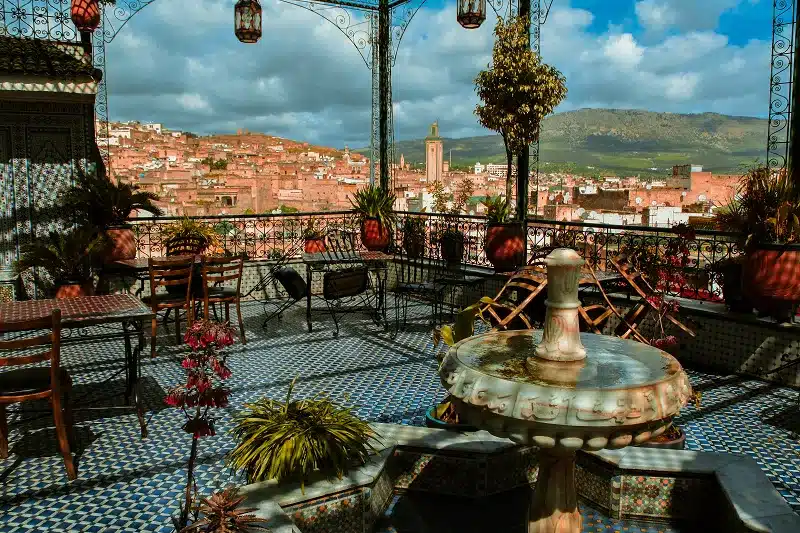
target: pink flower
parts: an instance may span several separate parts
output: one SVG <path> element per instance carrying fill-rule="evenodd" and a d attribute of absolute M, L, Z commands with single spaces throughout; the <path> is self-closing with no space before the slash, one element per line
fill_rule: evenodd
<path fill-rule="evenodd" d="M 182 362 L 182 367 L 185 369 L 189 369 L 196 368 L 198 365 L 197 361 L 187 357 Z"/>
<path fill-rule="evenodd" d="M 185 397 L 182 391 L 174 390 L 169 392 L 165 399 L 166 404 L 172 407 L 178 407 L 184 404 Z"/>

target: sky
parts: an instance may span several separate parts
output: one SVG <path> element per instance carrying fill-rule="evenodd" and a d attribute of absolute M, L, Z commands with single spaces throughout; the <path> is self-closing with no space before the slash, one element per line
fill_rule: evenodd
<path fill-rule="evenodd" d="M 263 0 L 263 36 L 257 44 L 242 44 L 235 38 L 233 24 L 234 0 L 156 0 L 131 18 L 107 48 L 107 73 L 110 119 L 163 123 L 166 127 L 204 134 L 236 132 L 240 128 L 331 147 L 362 147 L 370 144 L 371 74 L 355 46 L 334 25 L 306 9 L 274 0 Z M 554 0 L 542 33 L 542 59 L 564 73 L 569 94 L 555 112 L 586 108 L 621 108 L 680 113 L 714 112 L 733 115 L 766 117 L 768 110 L 772 1 L 762 0 Z M 423 138 L 433 120 L 438 120 L 442 137 L 462 137 L 492 134 L 476 122 L 474 77 L 490 63 L 495 18 L 491 7 L 486 21 L 478 30 L 461 29 L 456 20 L 456 4 L 448 0 L 429 0 L 417 11 L 400 42 L 393 71 L 393 109 L 396 140 Z M 349 12 L 357 21 L 364 16 Z"/>

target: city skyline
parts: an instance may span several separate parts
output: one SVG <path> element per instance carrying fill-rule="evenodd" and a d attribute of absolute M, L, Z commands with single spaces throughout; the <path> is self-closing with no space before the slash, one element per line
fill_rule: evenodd
<path fill-rule="evenodd" d="M 264 38 L 256 45 L 243 45 L 234 38 L 231 3 L 210 1 L 203 10 L 184 10 L 178 2 L 156 2 L 135 16 L 108 48 L 108 85 L 111 120 L 157 121 L 198 134 L 235 132 L 239 127 L 328 146 L 367 146 L 369 139 L 370 75 L 356 49 L 333 25 L 314 14 L 283 3 L 264 2 Z M 767 112 L 772 3 L 752 0 L 715 0 L 699 6 L 684 0 L 622 1 L 609 6 L 594 0 L 554 1 L 542 38 L 543 59 L 564 71 L 570 94 L 557 112 L 587 107 L 628 108 L 681 113 L 714 112 L 732 115 L 764 117 Z M 427 3 L 409 26 L 400 46 L 394 71 L 395 139 L 417 138 L 434 116 L 451 138 L 492 134 L 479 126 L 471 110 L 477 102 L 471 80 L 490 60 L 494 20 L 492 10 L 480 30 L 468 31 L 457 26 L 453 2 Z"/>

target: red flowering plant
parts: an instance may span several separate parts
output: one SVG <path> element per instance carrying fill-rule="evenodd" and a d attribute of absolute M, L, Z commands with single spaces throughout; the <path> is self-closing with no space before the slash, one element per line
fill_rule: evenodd
<path fill-rule="evenodd" d="M 696 268 L 697 262 L 690 257 L 690 243 L 695 237 L 694 228 L 684 224 L 679 224 L 671 228 L 677 237 L 671 238 L 665 243 L 659 241 L 655 243 L 650 242 L 645 238 L 631 245 L 626 246 L 624 251 L 633 265 L 643 274 L 643 288 L 648 293 L 647 300 L 655 311 L 653 332 L 651 338 L 647 339 L 650 344 L 667 352 L 678 344 L 677 336 L 669 334 L 664 322 L 668 316 L 676 316 L 680 310 L 680 303 L 675 299 L 666 297 L 686 294 L 688 284 L 686 272 Z"/>
<path fill-rule="evenodd" d="M 194 322 L 185 333 L 184 340 L 190 349 L 181 364 L 186 371 L 186 382 L 170 389 L 165 399 L 167 405 L 182 409 L 186 419 L 182 429 L 192 435 L 192 444 L 188 466 L 185 501 L 181 509 L 180 522 L 175 524 L 177 530 L 183 529 L 188 523 L 193 491 L 195 490 L 194 469 L 197 453 L 198 439 L 215 435 L 214 422 L 211 409 L 227 407 L 230 391 L 222 386 L 221 382 L 231 376 L 231 371 L 226 362 L 226 355 L 221 352 L 234 343 L 236 332 L 229 324 L 204 320 Z"/>

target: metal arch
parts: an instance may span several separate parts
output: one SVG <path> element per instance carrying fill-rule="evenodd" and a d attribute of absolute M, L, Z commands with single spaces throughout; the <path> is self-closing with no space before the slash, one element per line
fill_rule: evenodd
<path fill-rule="evenodd" d="M 507 18 L 514 15 L 519 12 L 519 0 L 488 0 L 489 5 L 490 5 L 498 18 Z"/>
<path fill-rule="evenodd" d="M 70 16 L 70 8 L 71 0 L 0 0 L 0 14 L 2 18 L 0 22 L 4 28 L 4 34 L 13 37 L 41 39 L 75 42 L 81 39 L 72 22 Z"/>
<path fill-rule="evenodd" d="M 414 6 L 410 5 L 413 0 L 409 0 L 401 4 L 397 4 L 392 8 L 391 21 L 392 26 L 391 33 L 391 47 L 393 48 L 392 55 L 392 66 L 396 65 L 396 60 L 400 44 L 407 29 L 414 17 L 427 1 L 421 0 L 418 5 Z"/>
<path fill-rule="evenodd" d="M 284 3 L 293 5 L 314 13 L 333 24 L 355 46 L 366 66 L 371 69 L 371 53 L 370 49 L 372 45 L 369 32 L 370 16 L 368 15 L 363 19 L 353 23 L 350 12 L 344 6 L 309 0 L 278 0 Z M 351 5 L 346 7 L 359 11 L 371 11 L 367 8 Z M 367 30 L 363 29 L 363 25 L 367 25 Z M 335 14 L 324 13 L 330 11 Z"/>
<path fill-rule="evenodd" d="M 790 121 L 793 110 L 791 105 L 793 86 L 792 74 L 793 70 L 794 50 L 793 45 L 796 21 L 795 2 L 791 0 L 774 0 L 773 8 L 770 87 L 767 144 L 767 165 L 771 170 L 778 171 L 786 168 L 790 141 Z"/>
<path fill-rule="evenodd" d="M 106 43 L 105 39 L 92 39 L 92 59 L 93 65 L 103 73 L 102 77 L 98 86 L 95 98 L 95 138 L 99 141 L 97 144 L 105 169 L 106 176 L 111 176 L 110 141 L 109 113 L 106 68 Z M 105 17 L 101 17 L 101 23 L 97 30 L 104 31 L 105 27 Z M 97 134 L 104 134 L 101 136 Z"/>
<path fill-rule="evenodd" d="M 97 29 L 102 32 L 95 31 L 95 35 L 101 34 L 105 43 L 111 43 L 119 32 L 135 14 L 148 5 L 156 0 L 116 0 L 113 4 L 104 5 L 102 11 L 102 27 Z"/>

